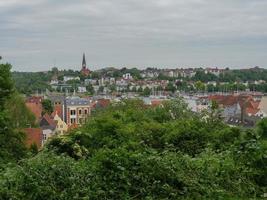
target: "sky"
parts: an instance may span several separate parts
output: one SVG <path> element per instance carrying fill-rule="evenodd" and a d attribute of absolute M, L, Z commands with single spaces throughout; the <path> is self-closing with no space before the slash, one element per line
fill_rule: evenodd
<path fill-rule="evenodd" d="M 0 0 L 0 54 L 3 58 L 2 62 L 10 62 L 13 66 L 13 70 L 20 71 L 45 71 L 55 66 L 61 69 L 73 69 L 77 70 L 81 68 L 82 54 L 85 53 L 88 67 L 92 70 L 108 67 L 136 67 L 142 69 L 148 67 L 168 68 L 191 67 L 217 67 L 244 68 L 258 66 L 267 68 L 267 0 L 62 0 L 58 1 L 52 0 Z"/>

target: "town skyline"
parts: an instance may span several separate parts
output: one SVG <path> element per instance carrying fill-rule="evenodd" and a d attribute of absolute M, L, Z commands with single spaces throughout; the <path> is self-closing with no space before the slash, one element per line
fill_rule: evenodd
<path fill-rule="evenodd" d="M 83 69 L 84 67 L 87 69 L 91 71 L 97 71 L 106 69 L 110 68 L 119 69 L 127 68 L 125 69 L 131 69 L 135 68 L 139 70 L 145 70 L 151 68 L 157 69 L 160 70 L 165 70 L 184 69 L 201 69 L 199 68 L 205 69 L 209 69 L 207 68 L 214 69 L 234 69 L 238 70 L 255 68 L 256 67 L 265 69 L 267 67 L 257 66 L 259 65 L 251 66 L 240 67 L 222 66 L 206 66 L 202 65 L 198 66 L 169 66 L 162 67 L 148 66 L 143 67 L 133 66 L 132 67 L 126 66 L 106 66 L 98 68 L 88 66 L 86 63 L 85 58 L 86 60 L 86 55 L 84 52 L 82 55 L 82 61 L 80 66 L 77 65 L 73 67 L 66 68 L 55 65 L 46 67 L 45 70 L 41 70 L 37 71 L 33 70 L 30 71 L 26 69 L 27 70 L 15 70 L 13 67 L 12 71 L 23 72 L 43 72 L 51 70 L 54 68 L 56 68 L 59 70 L 67 70 L 80 71 L 82 67 Z M 1 55 L 1 59 L 4 64 L 5 62 L 5 61 Z M 10 63 L 8 62 L 6 61 L 6 63 Z"/>

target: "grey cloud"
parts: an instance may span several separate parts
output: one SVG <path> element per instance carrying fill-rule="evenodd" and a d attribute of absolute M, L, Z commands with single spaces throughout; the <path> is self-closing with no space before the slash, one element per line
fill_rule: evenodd
<path fill-rule="evenodd" d="M 143 67 L 147 66 L 166 67 L 212 65 L 245 67 L 249 65 L 256 65 L 267 66 L 266 54 L 267 32 L 267 14 L 265 10 L 267 2 L 263 0 L 223 0 L 100 0 L 64 0 L 60 1 L 48 0 L 12 0 L 0 2 L 0 52 L 6 60 L 14 65 L 14 70 L 46 70 L 55 64 L 62 68 L 80 68 L 81 56 L 82 52 L 86 52 L 88 63 L 92 69 L 108 66 L 116 66 Z"/>

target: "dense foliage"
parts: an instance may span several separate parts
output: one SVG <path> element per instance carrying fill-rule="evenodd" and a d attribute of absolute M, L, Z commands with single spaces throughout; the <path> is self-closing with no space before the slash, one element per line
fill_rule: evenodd
<path fill-rule="evenodd" d="M 140 101 L 134 100 L 113 104 L 107 109 L 97 111 L 85 126 L 73 131 L 68 135 L 55 138 L 35 157 L 21 161 L 18 166 L 9 166 L 0 176 L 0 199 L 7 199 L 155 199 L 241 199 L 260 198 L 266 190 L 267 185 L 266 152 L 266 140 L 261 136 L 266 135 L 266 122 L 261 122 L 256 130 L 245 130 L 229 127 L 221 122 L 219 113 L 215 110 L 199 115 L 190 112 L 182 101 L 178 100 L 165 103 L 163 107 L 150 108 L 146 106 Z"/>
<path fill-rule="evenodd" d="M 16 89 L 21 93 L 26 94 L 31 94 L 45 92 L 47 88 L 48 89 L 51 89 L 49 83 L 53 75 L 50 71 L 50 73 L 42 72 L 13 72 L 12 75 L 15 82 Z"/>
<path fill-rule="evenodd" d="M 21 97 L 15 93 L 13 82 L 10 71 L 12 65 L 6 64 L 0 64 L 0 171 L 2 166 L 2 165 L 8 162 L 12 161 L 16 161 L 23 157 L 26 153 L 26 149 L 24 145 L 24 134 L 20 130 L 21 127 L 28 123 L 31 123 L 34 119 L 31 114 L 29 114 L 25 106 L 22 101 Z M 20 116 L 15 116 L 23 113 L 24 117 Z M 16 106 L 23 105 L 21 108 Z"/>

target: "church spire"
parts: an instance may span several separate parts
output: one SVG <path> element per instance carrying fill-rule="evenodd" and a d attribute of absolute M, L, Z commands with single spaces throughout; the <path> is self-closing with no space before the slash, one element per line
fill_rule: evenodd
<path fill-rule="evenodd" d="M 82 67 L 84 70 L 86 68 L 86 64 L 85 53 L 83 53 Z"/>

